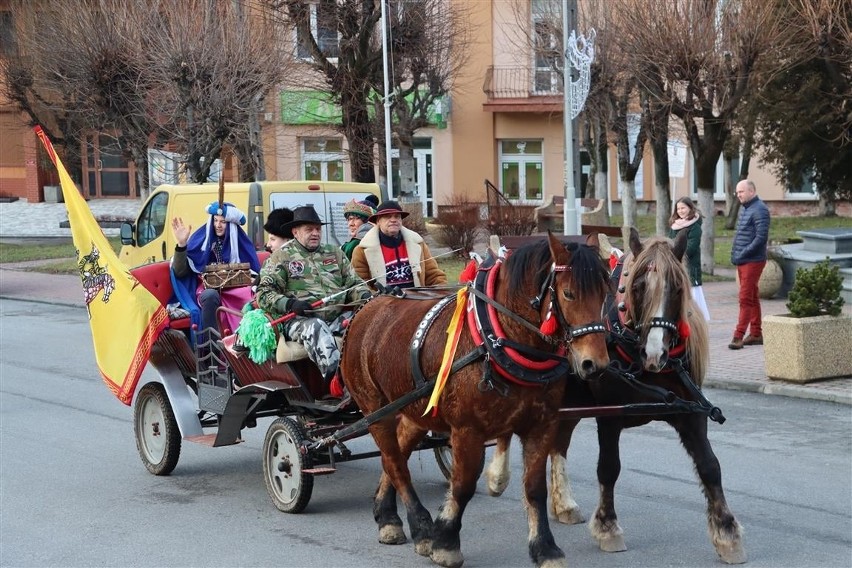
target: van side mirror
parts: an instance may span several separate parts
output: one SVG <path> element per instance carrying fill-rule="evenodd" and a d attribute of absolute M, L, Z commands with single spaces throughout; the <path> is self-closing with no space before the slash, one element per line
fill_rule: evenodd
<path fill-rule="evenodd" d="M 122 222 L 120 226 L 120 237 L 122 245 L 135 245 L 135 241 L 133 237 L 134 232 L 134 228 L 133 224 L 126 222 Z"/>

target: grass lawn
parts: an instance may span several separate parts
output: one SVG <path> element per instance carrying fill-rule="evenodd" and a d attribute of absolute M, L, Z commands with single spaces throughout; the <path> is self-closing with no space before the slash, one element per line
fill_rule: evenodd
<path fill-rule="evenodd" d="M 75 257 L 75 250 L 72 244 L 31 245 L 5 244 L 0 242 L 0 263 L 19 262 L 37 260 L 57 260 L 34 268 L 34 270 L 53 273 L 74 273 L 77 269 Z M 776 217 L 771 220 L 770 231 L 770 242 L 775 243 L 782 243 L 798 238 L 797 231 L 802 230 L 843 226 L 852 227 L 852 220 L 847 218 L 801 217 Z M 717 216 L 714 220 L 716 235 L 714 253 L 715 266 L 730 268 L 730 256 L 731 244 L 734 230 L 724 229 L 725 218 Z M 447 274 L 448 282 L 452 283 L 456 282 L 467 261 L 456 257 L 447 256 L 437 259 L 438 263 Z M 655 216 L 644 215 L 637 218 L 637 227 L 643 237 L 655 234 Z M 117 253 L 121 246 L 120 241 L 116 236 L 109 239 Z M 619 226 L 623 219 L 619 216 L 613 216 L 610 223 L 614 226 Z M 612 239 L 615 246 L 620 246 L 620 239 Z M 709 281 L 714 278 L 708 275 Z"/>
<path fill-rule="evenodd" d="M 840 227 L 852 227 L 852 219 L 837 217 L 828 218 L 824 217 L 772 217 L 770 225 L 769 244 L 782 244 L 788 242 L 792 239 L 800 239 L 796 231 L 812 229 Z M 733 236 L 735 231 L 724 227 L 725 217 L 717 216 L 714 220 L 715 237 L 714 258 L 716 267 L 731 268 L 730 257 Z M 637 227 L 642 237 L 655 234 L 655 216 L 644 215 L 637 217 Z M 618 226 L 622 223 L 622 216 L 612 216 L 611 225 Z"/>

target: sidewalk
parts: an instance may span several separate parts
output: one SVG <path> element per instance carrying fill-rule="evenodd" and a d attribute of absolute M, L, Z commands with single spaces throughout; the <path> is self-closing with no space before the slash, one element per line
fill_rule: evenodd
<path fill-rule="evenodd" d="M 763 346 L 749 346 L 737 351 L 727 349 L 738 316 L 737 285 L 731 280 L 704 283 L 704 291 L 711 314 L 710 330 L 711 363 L 705 382 L 706 387 L 753 392 L 835 402 L 852 406 L 852 377 L 833 379 L 802 385 L 769 379 L 765 375 Z M 54 275 L 32 272 L 32 263 L 0 264 L 0 298 L 17 299 L 83 307 L 83 296 L 79 277 L 71 275 Z M 0 203 L 0 238 L 8 242 L 18 237 L 37 237 L 46 238 L 70 236 L 69 229 L 59 229 L 58 223 L 66 218 L 64 204 L 32 204 Z M 134 215 L 139 207 L 139 201 L 109 200 L 94 200 L 88 203 L 95 214 Z M 785 299 L 762 300 L 763 315 L 786 313 Z M 717 268 L 717 273 L 733 276 L 733 272 Z M 843 307 L 846 313 L 852 312 L 852 305 Z"/>

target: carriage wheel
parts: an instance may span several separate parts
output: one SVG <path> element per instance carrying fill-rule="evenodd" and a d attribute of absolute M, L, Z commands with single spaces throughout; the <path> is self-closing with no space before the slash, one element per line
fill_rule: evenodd
<path fill-rule="evenodd" d="M 283 417 L 275 420 L 270 426 L 265 437 L 263 451 L 263 467 L 266 489 L 275 506 L 282 512 L 299 513 L 307 506 L 312 494 L 314 480 L 312 475 L 303 471 L 311 467 L 311 455 L 301 453 L 302 443 L 305 437 L 301 427 L 290 417 Z"/>
<path fill-rule="evenodd" d="M 442 473 L 445 477 L 447 481 L 451 480 L 453 468 L 453 462 L 452 449 L 448 441 L 446 445 L 434 448 L 433 450 L 437 464 Z M 484 453 L 477 474 L 477 478 L 480 476 L 484 468 L 485 462 L 485 456 Z M 431 435 L 437 438 L 447 438 L 447 436 L 443 434 L 438 434 L 432 433 Z"/>
<path fill-rule="evenodd" d="M 163 385 L 158 383 L 148 383 L 139 391 L 134 410 L 134 427 L 137 449 L 146 468 L 154 475 L 168 475 L 177 465 L 181 448 L 181 435 L 174 414 Z"/>

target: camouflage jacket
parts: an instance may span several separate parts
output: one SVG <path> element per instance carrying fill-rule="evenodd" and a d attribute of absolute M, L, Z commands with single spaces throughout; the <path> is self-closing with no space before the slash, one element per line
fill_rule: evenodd
<path fill-rule="evenodd" d="M 292 298 L 304 300 L 312 303 L 329 295 L 351 288 L 348 293 L 340 295 L 330 300 L 326 305 L 331 306 L 357 301 L 369 290 L 360 277 L 355 273 L 342 250 L 330 245 L 322 245 L 314 252 L 308 251 L 294 238 L 272 254 L 262 267 L 256 294 L 256 299 L 259 307 L 276 317 L 287 313 L 287 301 Z M 341 310 L 329 307 L 319 312 L 321 318 L 330 322 L 340 314 Z"/>

